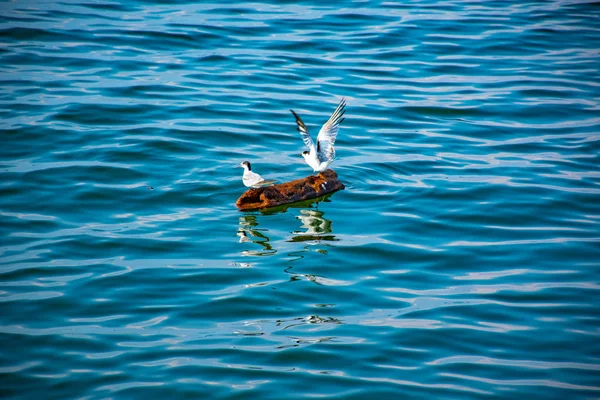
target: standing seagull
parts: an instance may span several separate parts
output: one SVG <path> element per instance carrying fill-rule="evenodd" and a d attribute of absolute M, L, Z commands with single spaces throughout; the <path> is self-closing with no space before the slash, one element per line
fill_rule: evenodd
<path fill-rule="evenodd" d="M 323 126 L 318 134 L 316 147 L 309 134 L 305 124 L 299 116 L 292 110 L 290 110 L 293 114 L 296 120 L 298 126 L 298 130 L 305 144 L 309 150 L 301 153 L 307 164 L 312 168 L 314 172 L 323 172 L 332 163 L 335 157 L 335 152 L 334 145 L 338 132 L 339 124 L 344 120 L 343 116 L 345 111 L 345 100 L 343 97 L 336 109 L 329 119 Z"/>
<path fill-rule="evenodd" d="M 242 179 L 243 183 L 245 186 L 254 188 L 271 185 L 277 181 L 273 180 L 264 180 L 260 175 L 256 173 L 251 171 L 251 164 L 247 161 L 243 161 L 239 166 L 244 168 L 244 171 Z"/>

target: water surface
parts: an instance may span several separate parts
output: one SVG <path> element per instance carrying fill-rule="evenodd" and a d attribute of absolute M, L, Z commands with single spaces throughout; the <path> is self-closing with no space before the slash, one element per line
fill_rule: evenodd
<path fill-rule="evenodd" d="M 5 398 L 307 398 L 599 398 L 600 195 L 600 6 L 588 1 L 343 2 L 333 7 L 318 1 L 179 5 L 126 1 L 17 1 L 1 3 L 0 80 L 0 301 L 0 375 Z M 299 154 L 304 149 L 289 108 L 296 110 L 314 136 L 343 96 L 348 110 L 338 138 L 334 168 L 347 188 L 325 198 L 266 211 L 240 212 L 233 205 L 244 190 L 239 163 L 247 159 L 262 176 L 287 181 L 311 173 Z"/>

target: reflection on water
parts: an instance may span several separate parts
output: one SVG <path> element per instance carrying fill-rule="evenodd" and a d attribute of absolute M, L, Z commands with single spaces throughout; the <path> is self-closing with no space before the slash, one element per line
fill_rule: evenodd
<path fill-rule="evenodd" d="M 314 283 L 318 285 L 327 286 L 348 286 L 353 284 L 355 282 L 334 279 L 316 275 L 314 274 L 298 274 L 293 271 L 293 266 L 290 266 L 283 271 L 290 275 L 290 282 L 302 280 L 306 280 Z M 326 304 L 321 304 L 316 306 L 325 307 L 330 306 Z"/>
<path fill-rule="evenodd" d="M 299 216 L 295 217 L 302 222 L 301 228 L 306 230 L 304 231 L 292 231 L 293 236 L 290 241 L 294 242 L 321 241 L 323 240 L 328 241 L 333 241 L 337 240 L 334 235 L 327 235 L 332 232 L 331 221 L 324 217 L 324 212 L 318 210 L 302 209 Z"/>
<path fill-rule="evenodd" d="M 300 228 L 291 230 L 291 237 L 285 241 L 291 243 L 302 242 L 308 245 L 317 244 L 323 241 L 337 241 L 332 230 L 332 221 L 325 217 L 325 212 L 319 210 L 318 206 L 320 202 L 330 202 L 329 198 L 332 194 L 328 194 L 319 198 L 264 210 L 260 210 L 260 212 L 246 213 L 239 217 L 239 224 L 237 235 L 239 238 L 239 243 L 251 243 L 259 245 L 260 249 L 242 251 L 242 255 L 253 256 L 262 256 L 275 254 L 278 250 L 273 248 L 270 237 L 268 235 L 269 229 L 263 228 L 259 228 L 259 219 L 263 219 L 262 223 L 268 220 L 269 216 L 286 213 L 290 209 L 294 209 L 299 208 L 299 214 L 295 218 L 301 222 Z M 316 251 L 326 253 L 325 249 Z M 305 246 L 303 250 L 308 250 Z"/>
<path fill-rule="evenodd" d="M 251 242 L 259 245 L 262 248 L 258 250 L 246 250 L 241 253 L 244 255 L 251 255 L 258 256 L 271 255 L 276 253 L 276 250 L 272 248 L 269 237 L 265 234 L 266 230 L 258 228 L 257 216 L 247 214 L 239 217 L 239 226 L 237 234 L 240 243 L 246 243 Z"/>

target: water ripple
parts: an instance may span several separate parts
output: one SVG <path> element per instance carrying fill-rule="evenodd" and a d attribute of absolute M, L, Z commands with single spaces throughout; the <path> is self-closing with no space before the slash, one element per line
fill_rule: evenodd
<path fill-rule="evenodd" d="M 544 397 L 588 398 L 598 393 L 598 306 L 600 254 L 600 151 L 599 7 L 591 0 L 565 0 L 525 3 L 487 2 L 346 2 L 331 6 L 310 1 L 298 3 L 170 4 L 163 2 L 88 2 L 7 2 L 2 5 L 0 56 L 0 282 L 3 395 L 12 398 L 188 397 L 267 398 L 289 397 L 384 398 Z M 238 212 L 233 205 L 243 189 L 237 164 L 246 159 L 262 174 L 284 182 L 310 174 L 300 155 L 302 145 L 289 109 L 297 110 L 314 136 L 343 96 L 349 105 L 337 141 L 334 167 L 347 189 L 323 198 L 256 212 Z"/>

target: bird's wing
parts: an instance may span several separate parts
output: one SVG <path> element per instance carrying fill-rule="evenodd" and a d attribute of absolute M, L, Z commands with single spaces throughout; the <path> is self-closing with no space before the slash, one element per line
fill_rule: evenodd
<path fill-rule="evenodd" d="M 270 186 L 274 185 L 277 181 L 278 180 L 262 180 L 251 186 L 254 188 Z"/>
<path fill-rule="evenodd" d="M 260 181 L 264 180 L 259 174 L 254 172 L 250 171 L 252 178 L 252 180 L 256 182 L 260 182 Z"/>
<path fill-rule="evenodd" d="M 248 171 L 244 174 L 243 179 L 244 183 L 248 186 L 252 186 L 263 180 L 263 178 L 258 174 L 252 171 Z"/>
<path fill-rule="evenodd" d="M 296 120 L 298 130 L 306 146 L 310 149 L 314 148 L 314 143 L 312 139 L 309 134 L 306 126 L 300 117 L 292 110 L 290 110 L 294 116 Z"/>
<path fill-rule="evenodd" d="M 332 160 L 335 156 L 334 144 L 338 133 L 339 125 L 344 119 L 343 117 L 345 110 L 346 103 L 344 97 L 342 99 L 328 121 L 324 124 L 319 133 L 317 139 L 317 147 L 319 154 L 319 158 L 323 161 Z"/>

